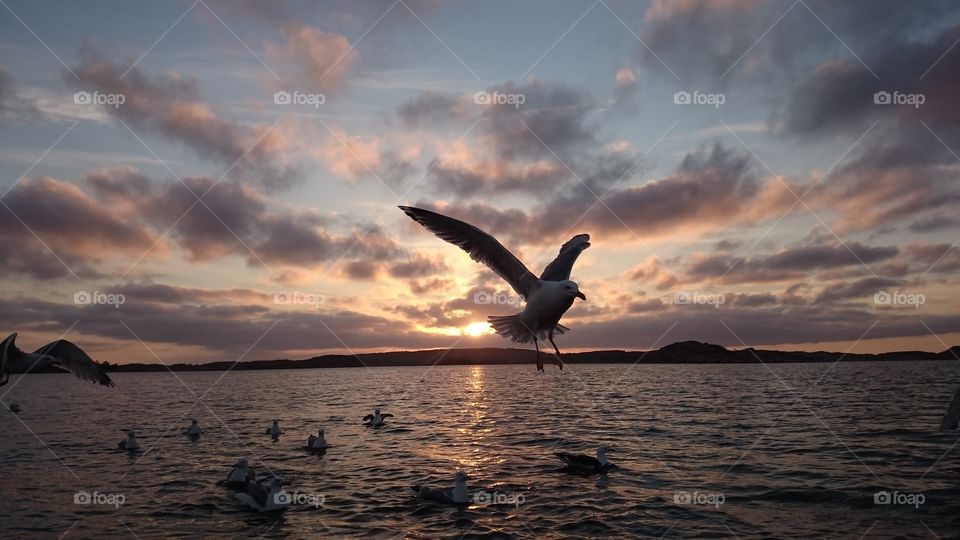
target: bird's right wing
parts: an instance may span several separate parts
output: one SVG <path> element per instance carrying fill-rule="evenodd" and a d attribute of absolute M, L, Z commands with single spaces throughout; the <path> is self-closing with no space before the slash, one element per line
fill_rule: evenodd
<path fill-rule="evenodd" d="M 389 413 L 386 413 L 381 415 L 381 418 L 385 418 L 394 417 L 394 415 Z"/>
<path fill-rule="evenodd" d="M 489 234 L 472 225 L 438 213 L 414 207 L 400 206 L 399 208 L 411 218 L 422 225 L 440 238 L 457 246 L 466 251 L 473 260 L 484 264 L 509 283 L 518 294 L 527 297 L 538 280 L 521 261 Z"/>
<path fill-rule="evenodd" d="M 569 279 L 574 264 L 582 251 L 590 246 L 588 234 L 578 234 L 562 245 L 558 255 L 544 270 L 539 279 L 546 281 L 561 281 Z"/>
<path fill-rule="evenodd" d="M 364 421 L 369 421 L 373 419 L 373 415 L 372 414 L 368 414 L 361 419 Z"/>
<path fill-rule="evenodd" d="M 114 384 L 106 372 L 81 349 L 70 341 L 60 339 L 42 347 L 33 353 L 52 357 L 60 365 L 73 373 L 76 377 L 106 386 L 113 386 Z"/>

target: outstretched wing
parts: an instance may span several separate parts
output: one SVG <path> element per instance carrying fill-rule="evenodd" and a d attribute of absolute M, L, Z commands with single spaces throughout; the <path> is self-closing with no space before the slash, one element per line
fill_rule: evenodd
<path fill-rule="evenodd" d="M 368 414 L 361 419 L 364 421 L 368 421 L 372 420 L 374 416 L 372 414 Z"/>
<path fill-rule="evenodd" d="M 590 246 L 588 234 L 580 234 L 575 236 L 561 246 L 558 256 L 544 269 L 540 279 L 546 281 L 561 281 L 569 279 L 574 264 L 582 251 Z"/>
<path fill-rule="evenodd" d="M 66 340 L 60 339 L 42 347 L 33 353 L 51 357 L 60 365 L 70 371 L 78 378 L 94 382 L 106 386 L 114 386 L 113 382 L 103 369 L 87 355 L 84 351 L 74 344 Z"/>
<path fill-rule="evenodd" d="M 0 345 L 0 377 L 7 373 L 7 367 L 8 357 L 14 356 L 18 353 L 22 354 L 16 346 L 15 341 L 18 334 L 17 333 L 13 333 L 4 340 Z"/>
<path fill-rule="evenodd" d="M 413 207 L 399 206 L 407 215 L 442 239 L 455 245 L 466 251 L 473 260 L 484 264 L 509 283 L 517 293 L 526 297 L 538 280 L 518 259 L 498 242 L 495 238 L 476 227 L 464 222 L 430 211 Z"/>
<path fill-rule="evenodd" d="M 386 413 L 381 415 L 381 418 L 385 418 L 394 417 L 394 415 L 389 413 Z"/>

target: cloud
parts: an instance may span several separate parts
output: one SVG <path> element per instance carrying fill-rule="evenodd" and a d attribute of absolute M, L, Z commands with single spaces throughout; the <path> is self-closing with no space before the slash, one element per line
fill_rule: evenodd
<path fill-rule="evenodd" d="M 71 183 L 47 177 L 37 179 L 23 178 L 3 199 L 3 206 L 0 210 L 0 243 L 6 255 L 0 263 L 0 268 L 11 273 L 26 275 L 38 279 L 52 279 L 70 275 L 71 270 L 81 276 L 88 277 L 100 275 L 93 265 L 109 258 L 113 254 L 143 252 L 155 242 L 157 236 L 134 217 L 100 204 Z"/>
<path fill-rule="evenodd" d="M 266 57 L 273 63 L 279 64 L 292 61 L 299 65 L 298 81 L 309 89 L 322 92 L 329 92 L 339 86 L 358 55 L 344 36 L 337 34 L 325 32 L 313 27 L 297 23 L 286 23 L 280 29 L 286 41 L 282 45 L 267 41 L 265 45 Z"/>
<path fill-rule="evenodd" d="M 7 70 L 0 66 L 0 118 L 7 120 L 21 121 L 39 118 L 41 114 L 34 101 L 21 94 L 18 90 L 12 77 Z"/>
<path fill-rule="evenodd" d="M 283 129 L 272 129 L 266 124 L 244 125 L 224 118 L 203 100 L 196 80 L 185 78 L 177 74 L 151 77 L 137 67 L 114 63 L 86 48 L 81 50 L 82 62 L 73 69 L 77 79 L 68 73 L 63 76 L 66 83 L 76 90 L 125 96 L 121 106 L 104 106 L 103 110 L 109 115 L 129 124 L 132 129 L 161 135 L 185 146 L 202 157 L 213 159 L 223 164 L 224 170 L 232 166 L 233 172 L 244 175 L 270 189 L 287 188 L 299 178 L 299 172 L 283 163 L 283 153 L 294 145 Z"/>

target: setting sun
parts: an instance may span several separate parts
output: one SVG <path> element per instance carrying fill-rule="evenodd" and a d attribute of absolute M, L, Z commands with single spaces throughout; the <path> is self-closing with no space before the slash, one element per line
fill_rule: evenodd
<path fill-rule="evenodd" d="M 462 333 L 468 336 L 478 337 L 484 335 L 493 333 L 493 328 L 486 322 L 474 322 L 463 328 Z"/>

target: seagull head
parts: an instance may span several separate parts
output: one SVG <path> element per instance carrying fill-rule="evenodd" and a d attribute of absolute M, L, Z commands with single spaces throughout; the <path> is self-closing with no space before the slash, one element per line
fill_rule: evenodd
<path fill-rule="evenodd" d="M 324 437 L 325 431 L 322 429 L 320 429 L 318 433 L 320 437 Z"/>
<path fill-rule="evenodd" d="M 455 474 L 454 478 L 456 482 L 465 482 L 467 479 L 467 474 L 463 471 L 457 471 Z"/>
<path fill-rule="evenodd" d="M 375 409 L 375 413 L 376 415 L 380 415 L 380 409 L 378 408 L 379 409 Z"/>
<path fill-rule="evenodd" d="M 581 299 L 585 301 L 586 297 L 581 291 L 580 293 L 577 283 L 569 280 L 561 281 L 561 283 L 564 289 L 571 297 L 576 297 Z"/>

